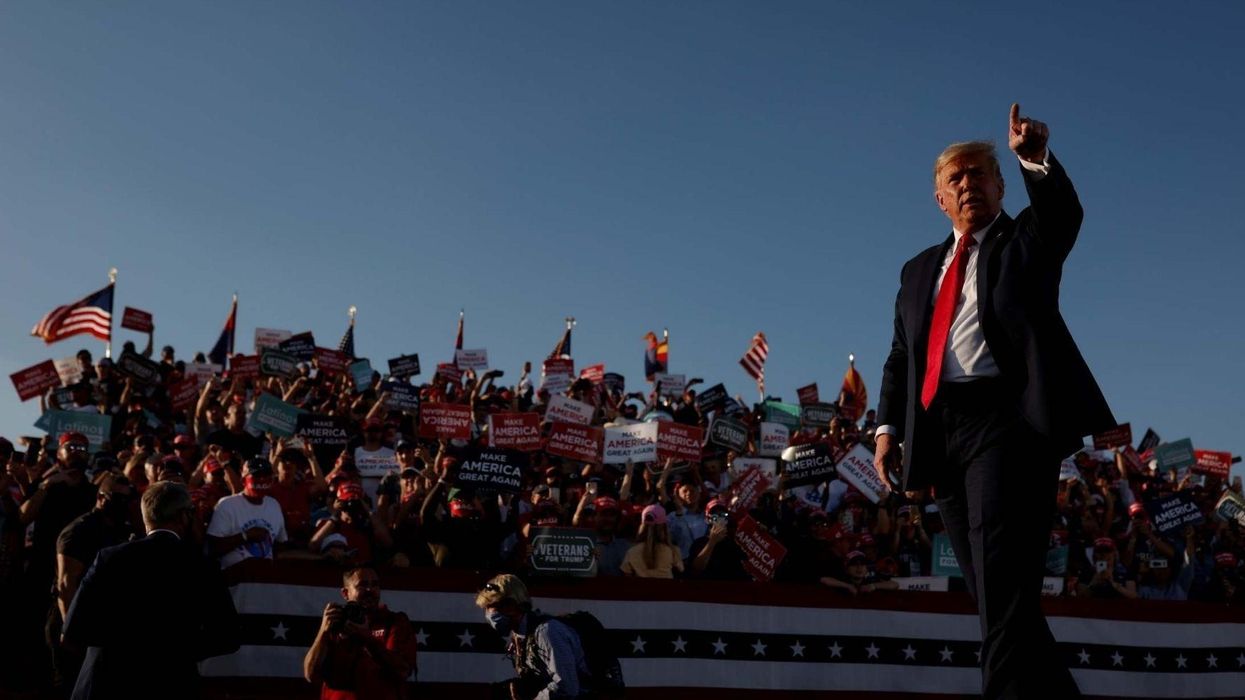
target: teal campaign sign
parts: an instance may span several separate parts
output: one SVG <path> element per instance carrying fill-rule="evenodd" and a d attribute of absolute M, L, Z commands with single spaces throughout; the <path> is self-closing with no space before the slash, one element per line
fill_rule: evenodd
<path fill-rule="evenodd" d="M 53 440 L 63 432 L 80 432 L 88 439 L 91 449 L 95 451 L 102 449 L 103 444 L 110 439 L 111 416 L 96 413 L 55 410 L 48 410 L 35 422 L 35 427 L 46 431 Z"/>
<path fill-rule="evenodd" d="M 939 533 L 934 536 L 932 544 L 933 553 L 931 575 L 936 576 L 949 576 L 962 577 L 962 573 L 948 536 L 944 533 Z"/>
<path fill-rule="evenodd" d="M 1179 470 L 1191 468 L 1196 464 L 1196 459 L 1191 438 L 1187 438 L 1158 445 L 1155 449 L 1155 455 L 1160 469 L 1165 471 L 1170 470 Z"/>
<path fill-rule="evenodd" d="M 373 379 L 373 370 L 368 359 L 361 359 L 349 365 L 349 370 L 353 379 L 356 392 L 362 392 L 370 387 Z"/>
<path fill-rule="evenodd" d="M 801 426 L 801 414 L 799 405 L 770 401 L 766 401 L 763 405 L 766 422 L 778 423 L 784 425 L 793 433 L 799 430 Z"/>
<path fill-rule="evenodd" d="M 1060 545 L 1048 549 L 1046 559 L 1046 574 L 1049 575 L 1061 576 L 1066 574 L 1069 554 L 1069 545 Z"/>
<path fill-rule="evenodd" d="M 246 427 L 255 431 L 268 432 L 280 437 L 289 437 L 293 435 L 297 427 L 299 414 L 303 412 L 296 407 L 268 394 L 261 394 L 257 399 L 255 408 L 248 419 Z"/>

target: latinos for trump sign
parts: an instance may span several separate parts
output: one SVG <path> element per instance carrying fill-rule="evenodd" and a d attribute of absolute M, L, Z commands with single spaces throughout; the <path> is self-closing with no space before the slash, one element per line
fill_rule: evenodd
<path fill-rule="evenodd" d="M 1154 454 L 1158 461 L 1159 470 L 1174 470 L 1178 471 L 1193 467 L 1196 463 L 1193 445 L 1191 439 L 1186 438 L 1179 440 L 1161 444 L 1154 448 Z"/>
<path fill-rule="evenodd" d="M 367 359 L 361 359 L 349 365 L 349 371 L 353 380 L 355 391 L 360 392 L 366 391 L 370 387 L 373 380 L 374 371 Z"/>
<path fill-rule="evenodd" d="M 657 456 L 659 460 L 672 459 L 684 460 L 692 462 L 700 462 L 703 454 L 704 430 L 700 428 L 666 421 L 658 421 Z"/>
<path fill-rule="evenodd" d="M 532 533 L 530 565 L 536 573 L 568 576 L 595 577 L 597 567 L 595 534 L 592 530 L 572 528 L 533 528 Z"/>
<path fill-rule="evenodd" d="M 418 433 L 419 437 L 450 440 L 456 439 L 468 441 L 471 437 L 472 413 L 471 407 L 459 404 L 427 403 L 422 405 L 419 418 L 419 428 Z"/>
<path fill-rule="evenodd" d="M 147 333 L 152 332 L 154 328 L 153 321 L 153 317 L 151 313 L 130 307 L 125 307 L 123 313 L 121 324 L 121 328 Z"/>
<path fill-rule="evenodd" d="M 391 376 L 400 379 L 407 379 L 413 376 L 419 375 L 421 371 L 420 363 L 418 354 L 409 354 L 387 360 Z"/>
<path fill-rule="evenodd" d="M 761 422 L 760 427 L 760 443 L 758 447 L 758 454 L 762 456 L 779 456 L 789 446 L 789 429 L 783 424 L 767 422 Z"/>
<path fill-rule="evenodd" d="M 605 428 L 603 464 L 624 464 L 629 461 L 634 463 L 645 462 L 653 462 L 657 460 L 658 423 L 652 422 Z"/>
<path fill-rule="evenodd" d="M 745 555 L 744 568 L 757 581 L 770 581 L 787 553 L 787 549 L 766 531 L 751 516 L 745 515 L 738 519 L 735 535 L 736 542 Z"/>
<path fill-rule="evenodd" d="M 840 479 L 854 486 L 859 490 L 872 502 L 876 504 L 882 495 L 888 493 L 890 489 L 877 473 L 874 464 L 874 454 L 862 445 L 858 444 L 837 464 L 837 471 Z"/>
<path fill-rule="evenodd" d="M 938 533 L 933 536 L 931 572 L 934 576 L 962 577 L 962 572 L 948 536 L 944 533 Z"/>
<path fill-rule="evenodd" d="M 1202 450 L 1193 450 L 1196 462 L 1192 468 L 1193 473 L 1210 475 L 1224 480 L 1228 478 L 1231 469 L 1232 455 L 1228 452 L 1222 452 Z"/>
<path fill-rule="evenodd" d="M 263 432 L 268 432 L 280 437 L 291 437 L 297 428 L 299 415 L 302 411 L 296 407 L 266 393 L 259 395 L 254 409 L 247 420 L 247 427 Z"/>
<path fill-rule="evenodd" d="M 518 492 L 521 488 L 523 471 L 528 467 L 528 458 L 526 454 L 518 451 L 492 447 L 471 449 L 458 465 L 454 479 L 455 484 L 461 488 L 490 489 L 510 493 Z"/>
<path fill-rule="evenodd" d="M 804 445 L 788 447 L 783 454 L 785 480 L 783 486 L 787 489 L 816 484 L 833 479 L 835 475 L 835 464 L 829 444 L 819 442 Z"/>
<path fill-rule="evenodd" d="M 1186 525 L 1196 525 L 1202 523 L 1204 519 L 1199 507 L 1188 492 L 1178 492 L 1168 496 L 1146 502 L 1145 507 L 1150 516 L 1151 522 L 1155 530 L 1164 535 L 1178 532 Z"/>
<path fill-rule="evenodd" d="M 589 404 L 561 396 L 551 396 L 545 414 L 545 422 L 564 422 L 581 424 L 585 425 L 590 423 L 595 412 L 595 408 Z"/>
<path fill-rule="evenodd" d="M 31 398 L 41 395 L 49 389 L 60 387 L 60 378 L 53 361 L 49 359 L 10 375 L 20 400 L 25 401 Z"/>
<path fill-rule="evenodd" d="M 111 416 L 94 413 L 56 410 L 49 410 L 43 414 L 34 426 L 46 431 L 50 439 L 55 440 L 60 434 L 68 432 L 77 432 L 83 434 L 87 439 L 92 450 L 102 449 L 103 444 L 110 439 Z"/>
<path fill-rule="evenodd" d="M 599 428 L 569 423 L 553 423 L 545 451 L 550 454 L 584 462 L 599 463 L 605 431 Z"/>
<path fill-rule="evenodd" d="M 726 418 L 715 418 L 710 426 L 709 441 L 714 444 L 739 453 L 745 451 L 748 441 L 748 428 L 737 420 Z"/>
<path fill-rule="evenodd" d="M 526 451 L 534 451 L 540 449 L 541 437 L 541 417 L 538 413 L 531 412 L 527 413 L 496 413 L 489 415 L 489 445 Z"/>

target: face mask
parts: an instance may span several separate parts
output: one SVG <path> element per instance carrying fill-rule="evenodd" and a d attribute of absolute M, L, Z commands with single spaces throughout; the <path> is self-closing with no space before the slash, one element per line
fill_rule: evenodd
<path fill-rule="evenodd" d="M 490 626 L 500 635 L 507 638 L 513 631 L 513 625 L 510 618 L 500 612 L 492 612 L 485 615 Z"/>

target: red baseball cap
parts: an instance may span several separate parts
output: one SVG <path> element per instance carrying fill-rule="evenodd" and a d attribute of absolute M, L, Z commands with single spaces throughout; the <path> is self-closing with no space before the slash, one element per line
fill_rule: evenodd
<path fill-rule="evenodd" d="M 361 500 L 364 498 L 364 492 L 361 484 L 354 482 L 349 482 L 341 484 L 337 488 L 336 495 L 337 499 L 342 501 Z"/>
<path fill-rule="evenodd" d="M 612 497 L 606 496 L 600 496 L 595 499 L 594 505 L 597 511 L 610 510 L 619 511 L 620 509 L 618 501 Z"/>
<path fill-rule="evenodd" d="M 476 510 L 474 506 L 471 502 L 456 498 L 450 501 L 450 514 L 452 518 L 456 518 L 469 517 L 475 514 Z"/>
<path fill-rule="evenodd" d="M 58 439 L 58 444 L 62 446 L 70 442 L 84 444 L 89 444 L 88 438 L 80 432 L 73 431 L 69 431 L 61 434 Z"/>
<path fill-rule="evenodd" d="M 173 443 L 174 447 L 181 446 L 193 446 L 195 443 L 194 439 L 190 436 L 185 434 L 179 434 L 174 438 Z"/>
<path fill-rule="evenodd" d="M 222 465 L 215 459 L 211 458 L 207 458 L 202 462 L 203 469 L 205 473 L 210 474 L 222 469 Z"/>
<path fill-rule="evenodd" d="M 1139 513 L 1145 515 L 1145 509 L 1143 505 L 1139 502 L 1133 502 L 1128 508 L 1128 514 L 1130 518 L 1135 516 Z"/>
<path fill-rule="evenodd" d="M 1232 552 L 1224 551 L 1216 554 L 1215 559 L 1217 567 L 1224 568 L 1235 568 L 1237 565 L 1237 558 Z"/>
<path fill-rule="evenodd" d="M 1116 548 L 1115 541 L 1109 537 L 1100 537 L 1094 540 L 1094 549 L 1108 549 L 1113 550 Z"/>
<path fill-rule="evenodd" d="M 707 515 L 716 509 L 729 510 L 728 506 L 724 502 L 717 498 L 713 498 L 708 501 L 705 507 L 705 514 Z"/>

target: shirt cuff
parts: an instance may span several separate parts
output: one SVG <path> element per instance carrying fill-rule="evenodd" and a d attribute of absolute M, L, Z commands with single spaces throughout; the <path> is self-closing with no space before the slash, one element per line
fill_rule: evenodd
<path fill-rule="evenodd" d="M 897 428 L 892 425 L 881 425 L 876 428 L 875 435 L 897 435 L 898 433 Z"/>
<path fill-rule="evenodd" d="M 1018 157 L 1018 160 L 1022 168 L 1030 173 L 1033 180 L 1040 180 L 1048 174 L 1050 169 L 1050 163 L 1051 151 L 1047 147 L 1045 159 L 1039 164 L 1030 162 Z"/>

